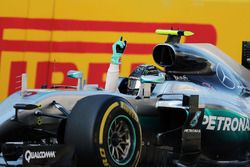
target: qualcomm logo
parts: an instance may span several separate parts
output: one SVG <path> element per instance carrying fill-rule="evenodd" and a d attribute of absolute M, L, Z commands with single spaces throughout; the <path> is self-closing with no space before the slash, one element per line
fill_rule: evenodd
<path fill-rule="evenodd" d="M 202 124 L 205 125 L 207 130 L 224 131 L 250 131 L 249 120 L 248 118 L 238 118 L 234 117 L 234 118 L 227 117 L 215 116 L 206 116 L 205 114 Z"/>
<path fill-rule="evenodd" d="M 56 151 L 41 151 L 33 152 L 29 150 L 27 150 L 24 155 L 25 159 L 29 164 L 30 162 L 30 160 L 35 159 L 42 159 L 51 158 L 55 158 L 56 156 Z"/>

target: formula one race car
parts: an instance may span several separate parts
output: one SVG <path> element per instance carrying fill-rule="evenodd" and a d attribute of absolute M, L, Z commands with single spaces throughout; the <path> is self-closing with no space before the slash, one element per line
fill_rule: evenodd
<path fill-rule="evenodd" d="M 69 89 L 26 89 L 26 74 L 22 78 L 22 89 L 8 97 L 0 105 L 0 166 L 65 166 L 92 167 L 96 166 L 123 167 L 148 166 L 152 167 L 175 166 L 250 166 L 250 72 L 244 67 L 238 64 L 224 53 L 211 44 L 179 44 L 181 36 L 188 36 L 194 34 L 189 31 L 157 30 L 157 34 L 168 35 L 166 43 L 156 45 L 153 51 L 153 57 L 155 61 L 163 70 L 159 70 L 153 66 L 147 65 L 138 66 L 129 78 L 120 78 L 119 87 L 119 93 L 110 93 L 92 85 L 82 85 L 82 73 L 77 71 L 69 71 L 68 76 L 79 80 L 75 90 Z M 243 42 L 243 57 L 245 65 L 247 67 L 250 46 L 248 42 Z M 131 89 L 138 91 L 131 93 Z"/>

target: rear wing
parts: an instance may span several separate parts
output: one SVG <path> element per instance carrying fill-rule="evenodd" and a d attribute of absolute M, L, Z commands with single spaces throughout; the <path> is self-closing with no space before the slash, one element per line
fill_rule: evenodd
<path fill-rule="evenodd" d="M 246 68 L 250 70 L 250 41 L 243 41 L 242 44 L 242 65 Z"/>

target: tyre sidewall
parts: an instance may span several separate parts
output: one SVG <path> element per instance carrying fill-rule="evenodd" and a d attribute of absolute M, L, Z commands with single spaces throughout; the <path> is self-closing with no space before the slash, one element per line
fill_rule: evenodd
<path fill-rule="evenodd" d="M 99 158 L 101 159 L 102 166 L 107 166 L 118 167 L 124 166 L 129 167 L 136 166 L 139 160 L 141 152 L 141 130 L 137 114 L 135 112 L 132 107 L 128 102 L 121 98 L 116 97 L 110 100 L 104 108 L 103 106 L 103 114 L 99 114 L 97 122 L 99 122 L 99 126 L 97 126 L 96 132 L 95 136 L 98 137 L 95 139 L 99 142 L 96 145 Z M 129 153 L 130 154 L 128 159 L 127 162 L 119 163 L 114 161 L 110 153 L 108 146 L 108 137 L 109 129 L 114 119 L 120 117 L 126 118 L 130 125 L 130 130 L 132 130 L 131 134 L 133 134 L 134 139 L 130 150 Z M 134 141 L 135 138 L 136 141 Z"/>

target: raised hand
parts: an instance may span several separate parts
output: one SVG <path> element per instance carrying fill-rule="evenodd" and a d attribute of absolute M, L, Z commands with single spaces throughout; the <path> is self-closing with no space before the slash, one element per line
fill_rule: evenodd
<path fill-rule="evenodd" d="M 123 41 L 122 40 L 122 35 L 119 40 L 112 45 L 113 54 L 112 56 L 111 63 L 114 64 L 121 64 L 119 61 L 122 55 L 123 54 L 126 47 L 127 42 L 125 41 L 127 40 Z"/>

